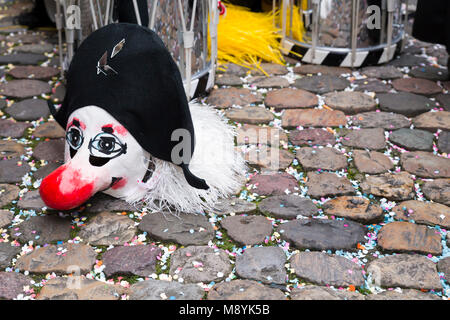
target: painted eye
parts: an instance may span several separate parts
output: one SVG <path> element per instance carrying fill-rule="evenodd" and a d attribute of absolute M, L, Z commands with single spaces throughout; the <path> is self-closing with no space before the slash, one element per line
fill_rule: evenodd
<path fill-rule="evenodd" d="M 96 157 L 105 157 L 105 155 L 109 157 L 114 158 L 126 152 L 126 144 L 122 144 L 122 142 L 114 135 L 110 133 L 99 133 L 94 139 L 90 141 L 89 147 L 91 154 Z"/>
<path fill-rule="evenodd" d="M 82 131 L 77 127 L 75 126 L 71 126 L 66 133 L 66 140 L 71 148 L 75 150 L 79 149 L 83 143 L 84 138 L 83 135 Z"/>

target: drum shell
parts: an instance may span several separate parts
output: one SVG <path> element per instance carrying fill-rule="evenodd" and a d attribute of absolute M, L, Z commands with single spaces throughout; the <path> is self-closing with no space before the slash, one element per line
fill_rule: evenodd
<path fill-rule="evenodd" d="M 208 36 L 210 32 L 209 27 L 217 28 L 217 25 L 210 24 L 210 11 L 209 2 L 214 2 L 209 0 L 197 0 L 195 16 L 193 27 L 194 39 L 191 56 L 190 81 L 188 81 L 189 72 L 187 72 L 187 65 L 185 59 L 186 54 L 183 42 L 183 29 L 182 22 L 177 0 L 144 0 L 147 2 L 148 14 L 150 18 L 150 23 L 148 27 L 157 33 L 164 43 L 179 67 L 179 69 L 186 89 L 188 87 L 190 92 L 187 96 L 194 97 L 212 88 L 214 84 L 214 72 L 215 58 L 211 59 L 211 50 L 208 41 Z M 102 24 L 98 13 L 97 2 L 103 15 L 106 11 L 106 0 L 93 0 L 95 17 L 92 16 L 89 0 L 65 0 L 67 4 L 75 2 L 80 5 L 81 15 L 81 30 L 72 31 L 73 37 L 76 45 L 79 45 L 91 32 L 95 31 L 94 24 L 94 17 L 99 28 Z M 186 26 L 189 31 L 190 28 L 193 10 L 193 0 L 181 0 Z M 56 12 L 55 0 L 45 0 L 46 7 L 48 13 L 53 19 Z M 62 66 L 64 70 L 67 70 L 70 61 L 66 57 Z M 190 86 L 186 86 L 187 81 L 191 83 Z M 66 39 L 69 31 L 66 29 Z M 109 21 L 110 24 L 118 21 Z M 66 40 L 66 46 L 70 44 Z M 63 6 L 61 10 L 63 13 Z"/>
<path fill-rule="evenodd" d="M 404 35 L 404 23 L 401 12 L 401 0 L 393 0 L 393 9 L 390 15 L 388 11 L 387 0 L 322 0 L 318 1 L 308 0 L 295 1 L 289 0 L 285 19 L 288 27 L 285 31 L 285 41 L 283 45 L 286 50 L 292 50 L 304 56 L 303 61 L 313 63 L 321 63 L 321 58 L 326 59 L 327 64 L 358 67 L 362 65 L 384 63 L 393 58 L 395 52 L 399 51 Z M 292 16 L 290 11 L 298 9 L 305 26 L 300 39 L 293 39 L 293 30 L 289 29 Z M 373 16 L 375 12 L 372 6 L 378 6 L 380 15 L 379 19 L 380 25 L 375 27 L 370 22 L 374 23 Z M 359 56 L 350 65 L 346 56 L 353 53 Z M 316 50 L 320 55 L 314 59 L 310 57 L 311 49 Z M 392 33 L 389 27 L 389 15 L 392 22 Z M 377 59 L 370 61 L 365 61 L 375 55 Z M 330 60 L 330 54 L 336 56 Z M 281 7 L 283 1 L 279 1 L 279 6 Z M 315 28 L 315 17 L 318 17 Z M 390 51 L 387 48 L 390 41 Z M 318 7 L 313 4 L 319 2 Z M 355 10 L 355 3 L 359 4 Z M 371 54 L 376 52 L 380 55 Z"/>
<path fill-rule="evenodd" d="M 178 1 L 174 0 L 160 0 L 158 1 L 148 0 L 148 4 L 150 21 L 150 28 L 158 34 L 172 55 L 179 67 L 183 80 L 186 80 L 186 73 L 185 48 L 183 44 L 182 35 L 183 28 L 181 22 L 180 12 L 178 6 Z M 191 70 L 193 80 L 199 79 L 211 72 L 213 67 L 211 57 L 211 51 L 208 44 L 208 30 L 209 13 L 207 1 L 203 0 L 198 0 L 196 10 L 193 28 L 194 36 L 194 42 L 192 51 Z M 191 24 L 193 0 L 182 1 L 185 21 L 188 30 Z M 156 2 L 158 4 L 155 9 Z"/>

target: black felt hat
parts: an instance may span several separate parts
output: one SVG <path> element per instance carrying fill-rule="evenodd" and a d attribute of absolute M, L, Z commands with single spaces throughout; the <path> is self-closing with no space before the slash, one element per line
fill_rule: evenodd
<path fill-rule="evenodd" d="M 53 115 L 58 123 L 65 129 L 69 117 L 73 111 L 86 106 L 94 105 L 104 109 L 123 125 L 133 136 L 143 149 L 150 153 L 153 157 L 172 162 L 171 151 L 179 142 L 170 139 L 175 129 L 186 129 L 190 134 L 191 142 L 190 159 L 194 151 L 194 130 L 189 108 L 180 73 L 175 62 L 159 37 L 149 29 L 135 24 L 117 23 L 108 25 L 95 31 L 85 39 L 74 55 L 67 74 L 66 94 L 61 107 L 57 112 L 52 104 L 49 105 Z M 189 172 L 188 163 L 180 164 L 189 185 L 199 189 L 208 189 L 206 182 Z"/>

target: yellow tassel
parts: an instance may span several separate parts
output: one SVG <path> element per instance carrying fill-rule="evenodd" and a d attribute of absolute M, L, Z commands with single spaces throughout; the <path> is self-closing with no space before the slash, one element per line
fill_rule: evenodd
<path fill-rule="evenodd" d="M 290 7 L 287 8 L 286 23 L 286 36 L 292 37 L 294 39 L 298 41 L 303 41 L 304 28 L 303 21 L 301 16 L 299 7 L 294 5 L 292 12 L 292 35 L 291 32 L 291 15 L 290 11 L 291 11 Z M 282 11 L 283 10 L 279 9 L 275 11 L 275 17 L 278 25 L 282 26 Z M 305 3 L 307 1 L 302 1 Z"/>
<path fill-rule="evenodd" d="M 244 7 L 226 4 L 226 15 L 221 17 L 218 26 L 218 60 L 220 64 L 229 63 L 233 63 L 250 69 L 257 68 L 267 75 L 260 65 L 262 61 L 280 64 L 284 64 L 284 59 L 280 49 L 280 29 L 273 25 L 273 13 L 255 13 Z"/>

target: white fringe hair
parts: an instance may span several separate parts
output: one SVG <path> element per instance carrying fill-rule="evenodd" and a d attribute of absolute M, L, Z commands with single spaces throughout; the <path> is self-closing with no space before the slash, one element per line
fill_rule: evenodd
<path fill-rule="evenodd" d="M 235 193 L 241 187 L 246 168 L 245 162 L 240 152 L 234 146 L 235 128 L 227 123 L 227 119 L 210 106 L 201 105 L 195 102 L 190 102 L 190 108 L 195 134 L 195 150 L 189 166 L 190 171 L 198 177 L 204 179 L 209 186 L 209 190 L 196 189 L 188 184 L 180 167 L 169 162 L 153 158 L 148 160 L 154 162 L 155 167 L 152 176 L 146 183 L 142 183 L 140 191 L 126 198 L 126 201 L 135 205 L 143 204 L 143 207 L 151 211 L 167 211 L 177 214 L 181 212 L 190 213 L 198 213 L 211 210 L 220 198 L 226 198 Z"/>

